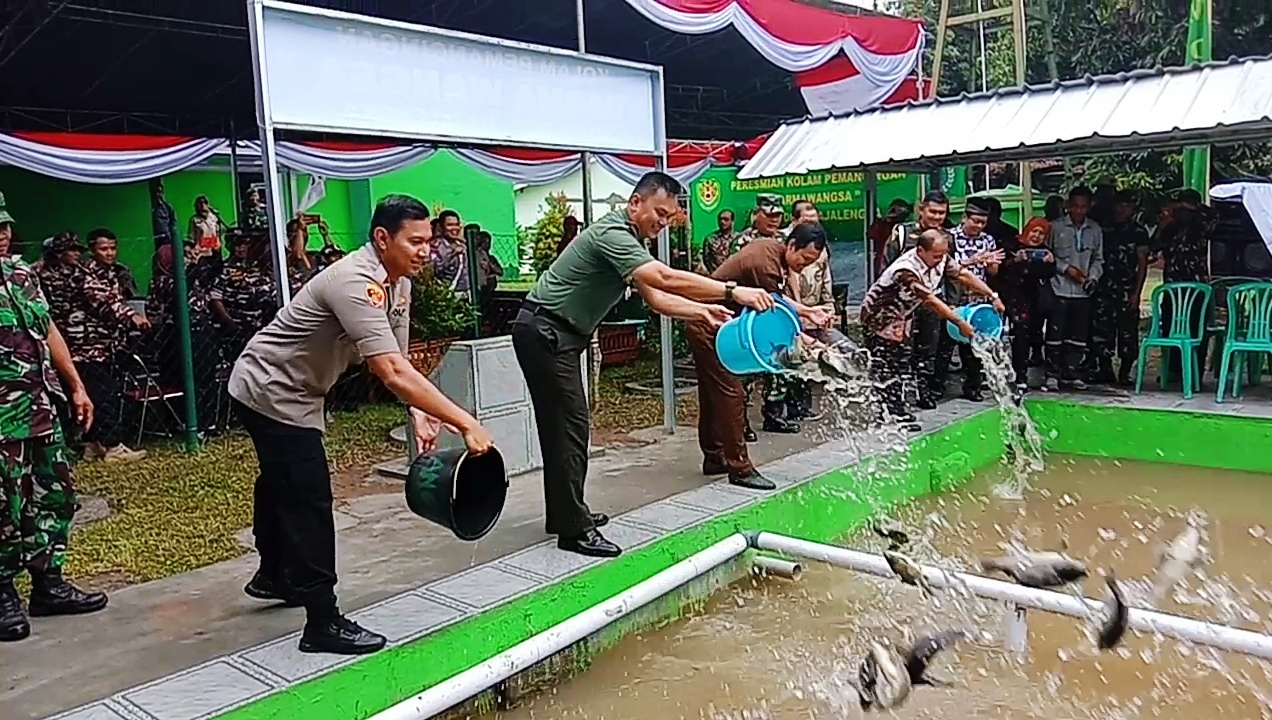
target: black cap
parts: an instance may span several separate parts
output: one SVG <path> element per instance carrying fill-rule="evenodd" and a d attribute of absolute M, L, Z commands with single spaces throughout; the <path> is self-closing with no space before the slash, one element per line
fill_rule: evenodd
<path fill-rule="evenodd" d="M 966 200 L 965 207 L 965 214 L 970 215 L 988 216 L 991 210 L 990 205 L 985 198 L 975 197 L 971 197 Z"/>

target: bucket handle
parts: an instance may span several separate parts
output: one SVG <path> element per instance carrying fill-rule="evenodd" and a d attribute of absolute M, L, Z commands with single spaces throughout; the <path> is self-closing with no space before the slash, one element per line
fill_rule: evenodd
<path fill-rule="evenodd" d="M 472 454 L 466 449 L 460 457 L 459 461 L 457 462 L 453 471 L 453 475 L 451 484 L 452 488 L 452 495 L 451 499 L 452 503 L 457 500 L 458 490 L 458 474 L 460 469 L 464 464 L 467 458 Z M 492 445 L 490 451 L 498 451 L 497 446 Z M 505 471 L 505 486 L 508 486 L 507 474 Z"/>

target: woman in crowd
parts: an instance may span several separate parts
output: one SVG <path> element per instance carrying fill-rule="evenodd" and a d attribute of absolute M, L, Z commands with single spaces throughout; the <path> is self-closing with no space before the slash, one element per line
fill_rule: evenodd
<path fill-rule="evenodd" d="M 1055 257 L 1046 245 L 1051 232 L 1051 224 L 1043 218 L 1033 217 L 1026 224 L 1016 241 L 1004 244 L 1005 258 L 998 279 L 1001 294 L 1009 315 L 1013 366 L 1018 393 L 1027 391 L 1027 373 L 1030 366 L 1041 366 L 1043 362 L 1044 326 L 1050 289 L 1050 279 L 1055 273 Z"/>

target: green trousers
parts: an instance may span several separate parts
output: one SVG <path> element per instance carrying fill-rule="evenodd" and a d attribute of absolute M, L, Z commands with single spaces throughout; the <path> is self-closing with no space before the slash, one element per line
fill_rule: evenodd
<path fill-rule="evenodd" d="M 34 573 L 61 568 L 65 561 L 72 521 L 77 508 L 73 476 L 66 445 L 59 430 L 50 435 L 19 441 L 0 441 L 0 582 L 11 580 L 25 568 Z"/>

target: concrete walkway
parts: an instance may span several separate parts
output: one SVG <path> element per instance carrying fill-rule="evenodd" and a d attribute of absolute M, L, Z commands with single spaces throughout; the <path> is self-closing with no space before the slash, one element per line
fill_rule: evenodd
<path fill-rule="evenodd" d="M 303 625 L 303 610 L 272 607 L 247 598 L 241 590 L 257 566 L 254 553 L 198 571 L 120 590 L 104 614 L 75 618 L 34 619 L 32 639 L 0 646 L 0 719 L 35 720 L 105 698 L 116 693 L 295 632 Z M 493 532 L 478 543 L 460 543 L 449 532 L 408 512 L 399 492 L 355 498 L 337 515 L 340 584 L 337 590 L 345 611 L 354 611 L 544 541 L 542 482 L 538 472 L 514 478 L 503 517 Z M 676 436 L 665 436 L 656 430 L 641 431 L 648 446 L 611 448 L 592 460 L 587 496 L 593 510 L 615 516 L 719 479 L 702 477 L 695 432 L 683 427 Z M 325 658 L 294 653 L 294 637 L 260 653 L 262 662 L 286 679 L 295 679 L 321 667 Z M 812 427 L 796 437 L 764 434 L 751 450 L 756 463 L 769 462 L 816 445 L 822 439 Z M 443 622 L 452 620 L 469 608 L 431 605 L 413 611 Z M 633 528 L 617 524 L 604 532 L 619 544 L 655 537 L 657 533 L 634 533 Z M 396 630 L 387 617 L 380 622 L 373 616 L 359 616 L 370 627 L 394 637 Z M 115 719 L 122 716 L 102 710 L 99 714 L 74 713 L 75 720 Z M 513 586 L 538 584 L 525 577 L 500 577 Z M 548 560 L 568 562 L 573 556 L 552 549 Z M 271 654 L 286 659 L 286 669 L 271 661 Z"/>

